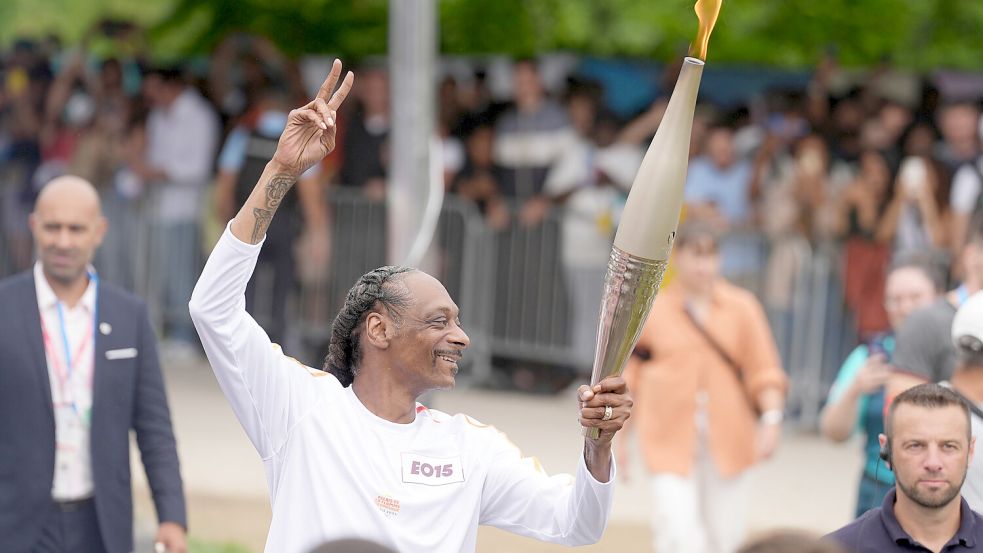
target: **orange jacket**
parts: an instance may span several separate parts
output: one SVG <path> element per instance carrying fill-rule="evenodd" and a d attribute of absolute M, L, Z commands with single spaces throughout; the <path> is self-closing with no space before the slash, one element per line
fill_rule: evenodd
<path fill-rule="evenodd" d="M 752 294 L 721 279 L 715 284 L 710 307 L 704 321 L 704 327 L 742 369 L 743 387 L 734 368 L 725 361 L 694 326 L 684 311 L 685 295 L 678 282 L 672 283 L 658 295 L 637 346 L 651 351 L 651 358 L 644 362 L 633 356 L 626 369 L 625 375 L 634 403 L 631 424 L 637 432 L 644 459 L 651 472 L 668 472 L 687 476 L 694 462 L 697 434 L 695 420 L 697 392 L 702 388 L 708 395 L 708 447 L 719 471 L 724 478 L 734 476 L 750 467 L 755 462 L 756 416 L 748 398 L 757 400 L 762 390 L 771 387 L 785 389 L 787 379 L 780 365 L 777 349 L 762 307 Z"/>

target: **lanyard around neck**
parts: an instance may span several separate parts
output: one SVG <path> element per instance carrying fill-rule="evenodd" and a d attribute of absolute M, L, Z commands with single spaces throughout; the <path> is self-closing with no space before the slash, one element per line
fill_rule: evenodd
<path fill-rule="evenodd" d="M 63 303 L 60 299 L 56 301 L 56 305 L 64 353 L 65 367 L 63 372 L 55 354 L 51 338 L 47 331 L 43 315 L 41 318 L 42 332 L 46 348 L 55 366 L 55 372 L 59 382 L 59 387 L 63 396 L 69 387 L 74 372 L 85 348 L 91 339 L 94 351 L 96 338 L 96 330 L 98 326 L 98 289 L 99 280 L 97 274 L 93 271 L 88 274 L 94 286 L 94 302 L 92 322 L 83 339 L 80 343 L 74 357 L 72 355 L 68 335 L 68 331 L 64 312 Z M 76 413 L 80 413 L 74 392 L 72 395 L 71 406 Z M 91 388 L 92 377 L 94 373 L 94 360 L 95 356 L 93 352 L 93 365 L 88 384 Z"/>

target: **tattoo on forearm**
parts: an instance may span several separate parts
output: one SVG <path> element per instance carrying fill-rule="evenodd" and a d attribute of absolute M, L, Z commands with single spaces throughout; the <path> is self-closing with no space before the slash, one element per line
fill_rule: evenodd
<path fill-rule="evenodd" d="M 268 227 L 273 216 L 273 210 L 254 208 L 253 213 L 255 219 L 255 223 L 251 238 L 251 244 L 257 244 L 265 234 Z"/>
<path fill-rule="evenodd" d="M 282 174 L 277 174 L 272 176 L 266 186 L 267 207 L 275 210 L 280 204 L 285 195 L 295 182 L 295 178 Z"/>
<path fill-rule="evenodd" d="M 255 219 L 255 223 L 251 239 L 252 244 L 258 243 L 261 240 L 269 226 L 274 213 L 282 201 L 284 197 L 296 181 L 294 177 L 284 174 L 274 174 L 265 185 L 265 208 L 258 207 L 253 209 L 253 214 Z"/>

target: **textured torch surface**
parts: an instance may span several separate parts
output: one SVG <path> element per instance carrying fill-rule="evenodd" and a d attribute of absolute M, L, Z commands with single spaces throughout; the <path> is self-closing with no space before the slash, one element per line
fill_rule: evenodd
<path fill-rule="evenodd" d="M 665 260 L 651 260 L 629 254 L 616 247 L 612 249 L 606 272 L 592 379 L 593 384 L 609 376 L 621 374 L 636 343 L 660 286 L 667 264 Z M 585 429 L 585 435 L 595 439 L 599 436 L 597 428 Z"/>

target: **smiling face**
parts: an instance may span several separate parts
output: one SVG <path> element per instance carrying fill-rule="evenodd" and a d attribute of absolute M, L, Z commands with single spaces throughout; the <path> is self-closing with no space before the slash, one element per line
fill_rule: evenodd
<path fill-rule="evenodd" d="M 941 508 L 958 499 L 961 487 L 965 479 L 973 448 L 965 410 L 955 405 L 940 407 L 925 407 L 909 404 L 898 405 L 892 417 L 891 458 L 891 467 L 895 473 L 899 496 L 903 495 L 916 504 L 925 508 Z"/>
<path fill-rule="evenodd" d="M 402 311 L 389 344 L 390 366 L 399 373 L 418 394 L 435 389 L 453 388 L 458 370 L 458 362 L 471 341 L 460 325 L 458 308 L 440 282 L 428 274 L 417 271 L 405 275 L 402 280 L 413 302 Z"/>

